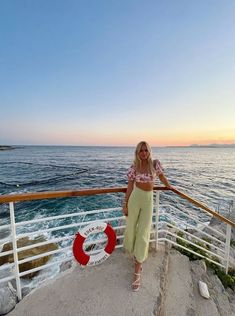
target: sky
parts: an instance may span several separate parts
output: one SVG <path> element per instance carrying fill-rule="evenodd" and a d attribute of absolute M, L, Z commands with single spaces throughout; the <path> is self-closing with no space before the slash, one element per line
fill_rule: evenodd
<path fill-rule="evenodd" d="M 219 0 L 152 0 L 146 1 L 128 0 L 0 0 L 0 145 L 83 145 L 132 146 L 142 140 L 147 140 L 152 146 L 178 146 L 194 144 L 227 143 L 235 143 L 235 0 Z"/>

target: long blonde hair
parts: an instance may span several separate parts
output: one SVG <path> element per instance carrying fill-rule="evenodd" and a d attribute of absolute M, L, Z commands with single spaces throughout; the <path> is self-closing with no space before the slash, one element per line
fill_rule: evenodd
<path fill-rule="evenodd" d="M 149 155 L 147 160 L 148 164 L 148 170 L 152 176 L 153 175 L 156 174 L 156 171 L 153 164 L 152 155 L 152 151 L 150 146 L 146 141 L 142 141 L 138 143 L 135 150 L 135 158 L 133 162 L 134 165 L 137 171 L 139 171 L 141 170 L 141 166 L 142 162 L 140 158 L 139 157 L 139 153 L 141 149 L 141 148 L 144 144 L 147 148 L 149 153 Z"/>

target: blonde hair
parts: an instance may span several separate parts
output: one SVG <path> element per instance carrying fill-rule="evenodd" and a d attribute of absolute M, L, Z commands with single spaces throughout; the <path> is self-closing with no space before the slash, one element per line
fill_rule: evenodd
<path fill-rule="evenodd" d="M 141 148 L 144 144 L 147 148 L 149 153 L 149 155 L 147 160 L 148 164 L 148 170 L 152 176 L 156 174 L 156 171 L 153 164 L 152 155 L 152 151 L 150 146 L 146 141 L 142 141 L 138 143 L 135 150 L 135 158 L 133 162 L 134 165 L 137 171 L 139 171 L 141 170 L 141 166 L 142 162 L 140 158 L 139 157 L 139 153 L 141 149 Z"/>

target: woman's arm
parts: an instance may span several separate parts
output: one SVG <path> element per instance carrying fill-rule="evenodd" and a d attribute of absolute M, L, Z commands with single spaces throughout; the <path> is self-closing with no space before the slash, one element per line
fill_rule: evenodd
<path fill-rule="evenodd" d="M 164 185 L 168 188 L 172 188 L 172 186 L 167 179 L 163 173 L 162 172 L 159 176 L 159 178 Z"/>
<path fill-rule="evenodd" d="M 128 203 L 129 197 L 133 189 L 134 185 L 134 181 L 129 180 L 128 183 L 127 189 L 126 191 L 125 198 L 123 202 L 123 212 L 127 217 L 128 213 L 128 209 L 127 205 Z"/>

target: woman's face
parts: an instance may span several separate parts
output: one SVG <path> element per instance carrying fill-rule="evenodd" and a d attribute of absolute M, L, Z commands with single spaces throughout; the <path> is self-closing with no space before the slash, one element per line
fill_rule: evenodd
<path fill-rule="evenodd" d="M 140 149 L 139 154 L 138 154 L 140 159 L 143 160 L 147 160 L 150 154 L 148 150 L 146 145 L 144 144 L 143 144 Z"/>

